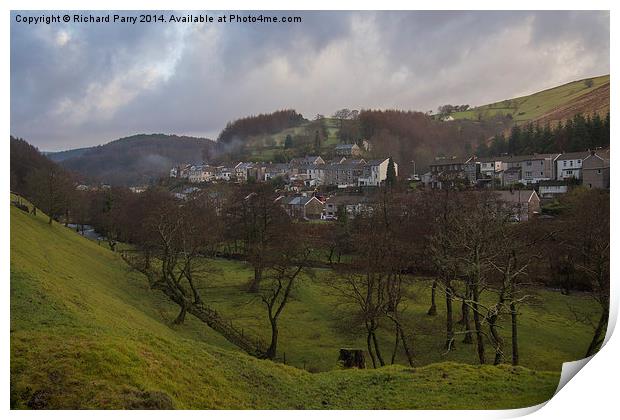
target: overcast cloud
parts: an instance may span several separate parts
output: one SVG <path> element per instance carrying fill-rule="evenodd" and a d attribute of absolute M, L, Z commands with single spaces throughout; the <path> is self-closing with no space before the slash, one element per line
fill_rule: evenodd
<path fill-rule="evenodd" d="M 157 132 L 215 137 L 227 122 L 242 116 L 292 107 L 309 118 L 318 113 L 329 115 L 339 108 L 394 108 L 427 111 L 445 103 L 477 105 L 526 94 L 581 78 L 609 73 L 609 12 L 578 12 L 295 12 L 304 22 L 283 24 L 75 24 L 27 25 L 15 22 L 16 14 L 40 14 L 12 12 L 11 35 L 11 134 L 22 137 L 43 150 L 60 150 L 100 144 L 132 134 Z M 283 13 L 267 12 L 279 16 Z"/>

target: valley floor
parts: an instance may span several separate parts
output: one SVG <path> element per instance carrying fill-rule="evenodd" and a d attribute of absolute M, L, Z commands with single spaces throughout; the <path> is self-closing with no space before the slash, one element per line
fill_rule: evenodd
<path fill-rule="evenodd" d="M 583 357 L 592 328 L 576 321 L 575 313 L 591 313 L 596 307 L 584 295 L 565 296 L 549 290 L 536 290 L 538 304 L 522 308 L 522 367 L 475 365 L 474 348 L 458 343 L 456 351 L 444 355 L 442 333 L 443 318 L 442 301 L 438 299 L 438 316 L 430 317 L 425 314 L 430 300 L 430 282 L 419 280 L 408 295 L 407 321 L 413 335 L 416 368 L 394 365 L 375 370 L 338 370 L 336 362 L 339 347 L 364 347 L 364 337 L 353 321 L 352 308 L 338 303 L 339 299 L 322 280 L 326 273 L 318 269 L 314 277 L 304 278 L 282 317 L 280 359 L 286 354 L 287 365 L 253 358 L 239 352 L 203 323 L 189 317 L 184 325 L 171 325 L 178 309 L 157 292 L 149 290 L 146 279 L 129 269 L 118 255 L 56 223 L 49 227 L 43 215 L 33 216 L 11 206 L 11 408 L 433 408 L 517 408 L 541 403 L 551 397 L 557 386 L 562 362 Z M 209 271 L 202 280 L 203 297 L 235 323 L 253 334 L 268 337 L 267 321 L 260 300 L 243 291 L 251 272 L 242 262 L 209 261 Z M 387 354 L 391 345 L 391 334 L 387 329 L 379 335 Z"/>

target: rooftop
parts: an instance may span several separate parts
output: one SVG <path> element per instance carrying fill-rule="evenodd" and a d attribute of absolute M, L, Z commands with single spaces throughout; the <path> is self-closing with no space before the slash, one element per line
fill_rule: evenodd
<path fill-rule="evenodd" d="M 558 160 L 562 160 L 579 159 L 583 160 L 584 159 L 588 156 L 590 155 L 590 151 L 577 151 L 579 152 L 574 152 L 562 153 L 558 158 Z"/>

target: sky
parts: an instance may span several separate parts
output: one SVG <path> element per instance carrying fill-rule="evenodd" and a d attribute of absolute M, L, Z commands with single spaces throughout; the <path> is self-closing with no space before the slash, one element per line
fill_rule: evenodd
<path fill-rule="evenodd" d="M 12 12 L 10 34 L 11 134 L 25 139 L 45 152 L 97 145 L 137 133 L 164 133 L 215 138 L 227 122 L 246 116 L 292 107 L 309 119 L 318 114 L 330 115 L 340 108 L 373 109 L 436 110 L 442 103 L 478 105 L 523 95 L 579 79 L 610 73 L 610 20 L 608 11 L 458 12 L 443 11 L 381 12 L 263 12 L 266 16 L 301 16 L 302 23 L 71 23 L 29 24 L 16 22 L 17 15 L 34 17 L 65 12 Z M 171 13 L 181 16 L 200 12 L 160 12 L 167 20 Z M 101 17 L 109 12 L 78 12 Z M 228 13 L 206 12 L 215 18 Z M 262 12 L 237 12 L 240 16 Z M 134 17 L 130 12 L 110 12 Z"/>

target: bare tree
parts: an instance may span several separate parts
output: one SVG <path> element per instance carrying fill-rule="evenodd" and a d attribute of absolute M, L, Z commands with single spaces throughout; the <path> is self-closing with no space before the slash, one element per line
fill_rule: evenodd
<path fill-rule="evenodd" d="M 271 329 L 271 340 L 266 352 L 266 357 L 272 359 L 276 358 L 279 333 L 278 321 L 283 311 L 290 299 L 292 291 L 297 280 L 307 264 L 310 253 L 310 249 L 298 241 L 287 241 L 281 251 L 281 257 L 274 261 L 268 269 L 260 291 L 261 300 L 265 304 Z"/>
<path fill-rule="evenodd" d="M 254 267 L 254 276 L 249 286 L 249 291 L 255 293 L 259 292 L 264 270 L 269 266 L 273 258 L 278 258 L 278 241 L 286 231 L 289 221 L 289 217 L 274 199 L 273 193 L 267 185 L 256 185 L 248 188 L 240 189 L 233 197 L 226 211 L 228 234 L 231 239 L 242 241 L 246 259 Z"/>
<path fill-rule="evenodd" d="M 592 339 L 585 354 L 586 358 L 592 355 L 600 348 L 604 340 L 609 318 L 610 270 L 610 222 L 609 193 L 605 191 L 592 189 L 594 190 L 579 190 L 566 199 L 569 207 L 564 234 L 568 239 L 566 243 L 570 248 L 575 256 L 575 266 L 587 279 L 593 297 L 599 304 L 601 311 Z"/>
<path fill-rule="evenodd" d="M 261 341 L 244 334 L 242 330 L 237 329 L 214 309 L 207 305 L 200 294 L 196 276 L 205 263 L 204 258 L 214 255 L 221 242 L 221 221 L 216 210 L 209 203 L 194 201 L 184 203 L 176 201 L 168 192 L 153 192 L 141 194 L 141 204 L 135 209 L 142 209 L 144 213 L 132 215 L 143 220 L 141 231 L 135 234 L 137 249 L 133 251 L 123 251 L 122 256 L 131 266 L 146 276 L 152 289 L 160 290 L 181 309 L 173 322 L 179 324 L 184 322 L 187 313 L 193 315 L 224 336 L 228 341 L 254 356 L 265 357 L 265 351 Z"/>
<path fill-rule="evenodd" d="M 391 360 L 394 364 L 398 348 L 402 347 L 409 363 L 413 365 L 413 355 L 403 322 L 402 314 L 405 309 L 404 302 L 404 291 L 408 278 L 404 274 L 410 262 L 408 230 L 402 227 L 408 216 L 405 203 L 384 189 L 376 198 L 376 204 L 353 220 L 351 231 L 354 257 L 350 263 L 337 268 L 337 276 L 331 284 L 345 302 L 349 302 L 357 308 L 356 316 L 365 329 L 367 348 L 373 367 L 386 364 L 376 332 L 386 319 L 394 325 L 394 343 Z"/>
<path fill-rule="evenodd" d="M 458 206 L 458 211 L 449 212 L 444 220 L 445 230 L 438 235 L 434 246 L 436 250 L 435 254 L 441 264 L 443 277 L 446 278 L 446 266 L 451 271 L 447 273 L 462 279 L 465 283 L 465 293 L 459 296 L 464 304 L 468 306 L 473 318 L 473 330 L 478 358 L 481 364 L 486 363 L 485 346 L 485 333 L 483 329 L 483 324 L 489 321 L 485 311 L 490 309 L 482 304 L 481 294 L 488 286 L 488 276 L 492 266 L 491 262 L 497 252 L 496 244 L 504 226 L 509 222 L 511 213 L 498 199 L 493 193 L 479 192 L 471 193 L 459 193 L 461 200 Z M 446 288 L 453 297 L 456 293 L 450 282 L 447 282 Z M 469 332 L 466 319 L 468 312 L 463 312 L 466 328 L 465 335 Z M 452 345 L 454 335 L 448 337 L 447 349 Z"/>
<path fill-rule="evenodd" d="M 445 346 L 448 351 L 453 350 L 455 335 L 453 302 L 455 298 L 455 287 L 454 282 L 457 278 L 458 272 L 455 256 L 457 251 L 453 242 L 453 236 L 459 223 L 460 201 L 461 197 L 450 190 L 445 190 L 435 195 L 434 199 L 435 207 L 435 217 L 433 221 L 434 231 L 429 240 L 430 257 L 433 263 L 437 278 L 445 293 L 446 311 L 446 339 Z"/>

